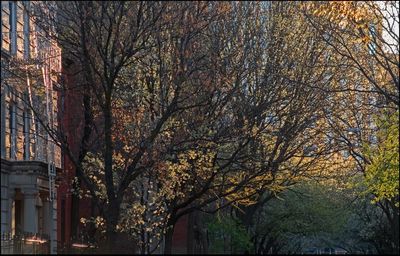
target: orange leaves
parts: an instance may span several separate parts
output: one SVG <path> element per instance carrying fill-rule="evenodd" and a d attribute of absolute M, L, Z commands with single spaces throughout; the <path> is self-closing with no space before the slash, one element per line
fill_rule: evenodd
<path fill-rule="evenodd" d="M 353 24 L 357 26 L 362 26 L 367 23 L 371 21 L 373 16 L 371 16 L 372 8 L 371 4 L 367 4 L 363 2 L 351 1 L 326 1 L 328 2 L 318 3 L 313 2 L 311 3 L 306 3 L 306 9 L 311 12 L 313 16 L 325 18 L 331 22 L 339 25 L 343 28 L 347 27 L 349 24 Z"/>
<path fill-rule="evenodd" d="M 193 186 L 196 182 L 208 179 L 213 172 L 213 160 L 215 156 L 215 153 L 210 151 L 208 152 L 198 151 L 191 149 L 177 155 L 176 161 L 166 161 L 158 165 L 158 167 L 164 167 L 155 170 L 158 174 L 158 179 L 162 187 L 162 190 L 167 199 L 183 199 L 193 188 Z"/>
<path fill-rule="evenodd" d="M 216 9 L 216 13 L 222 18 L 225 17 L 232 12 L 232 5 L 231 3 L 222 1 L 223 2 L 216 2 L 217 5 L 215 9 Z"/>

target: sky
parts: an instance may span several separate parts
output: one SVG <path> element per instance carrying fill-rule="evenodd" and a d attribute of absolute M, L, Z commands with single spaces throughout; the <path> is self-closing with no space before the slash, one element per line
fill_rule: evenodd
<path fill-rule="evenodd" d="M 390 30 L 395 32 L 396 36 L 391 36 L 388 32 L 384 30 L 383 33 L 384 40 L 392 44 L 392 51 L 393 51 L 398 54 L 399 52 L 399 40 L 398 42 L 399 34 L 399 3 L 398 1 L 394 1 L 394 6 L 390 5 L 388 5 L 385 9 L 385 2 L 387 1 L 378 1 L 378 3 L 382 10 L 384 15 L 388 17 L 388 21 L 384 21 L 384 27 L 386 27 L 393 26 Z"/>

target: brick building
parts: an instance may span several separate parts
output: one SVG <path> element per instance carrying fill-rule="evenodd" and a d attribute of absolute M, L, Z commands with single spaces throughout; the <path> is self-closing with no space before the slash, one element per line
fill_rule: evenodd
<path fill-rule="evenodd" d="M 94 210 L 90 199 L 86 198 L 79 198 L 79 196 L 74 195 L 72 181 L 77 177 L 75 165 L 68 155 L 63 153 L 63 171 L 60 177 L 60 183 L 58 189 L 58 223 L 58 240 L 63 247 L 68 248 L 75 242 L 83 242 L 81 237 L 85 235 L 84 242 L 87 242 L 87 235 L 84 231 L 84 226 L 79 220 L 83 217 L 88 218 L 92 216 Z M 67 57 L 63 57 L 62 73 L 64 90 L 63 89 L 62 104 L 63 114 L 60 120 L 62 124 L 64 134 L 67 140 L 71 153 L 78 159 L 80 148 L 82 137 L 82 132 L 84 128 L 84 116 L 82 106 L 83 98 L 80 89 L 80 79 L 77 65 Z"/>
<path fill-rule="evenodd" d="M 45 237 L 50 239 L 50 252 L 56 252 L 57 248 L 56 188 L 55 173 L 61 171 L 61 150 L 46 131 L 45 127 L 56 130 L 58 115 L 58 76 L 51 74 L 61 72 L 61 51 L 57 44 L 42 34 L 30 14 L 31 7 L 35 2 L 11 1 L 1 1 L 1 123 L 1 230 L 2 234 L 8 233 L 12 236 L 23 234 L 31 234 L 35 237 Z"/>
<path fill-rule="evenodd" d="M 39 237 L 50 237 L 52 252 L 68 247 L 80 239 L 81 234 L 89 235 L 79 220 L 82 217 L 96 216 L 90 200 L 85 198 L 74 201 L 71 184 L 76 174 L 75 168 L 68 156 L 63 154 L 50 135 L 49 130 L 58 131 L 58 124 L 61 124 L 71 150 L 75 154 L 79 154 L 80 132 L 83 128 L 82 95 L 77 88 L 79 77 L 74 75 L 76 66 L 65 57 L 61 68 L 61 48 L 53 41 L 44 35 L 29 13 L 36 2 L 10 1 L 1 1 L 1 138 L 1 232 L 14 236 L 23 233 L 35 234 Z M 183 217 L 176 225 L 173 240 L 173 253 L 195 252 L 193 225 L 193 215 Z M 62 90 L 60 83 L 59 73 L 63 73 Z M 56 183 L 52 174 L 56 172 Z M 162 247 L 156 252 L 162 252 Z"/>

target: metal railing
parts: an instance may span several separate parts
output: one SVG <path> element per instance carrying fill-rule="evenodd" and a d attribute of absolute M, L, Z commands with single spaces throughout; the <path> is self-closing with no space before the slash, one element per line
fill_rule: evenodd
<path fill-rule="evenodd" d="M 26 43 L 24 40 L 26 40 L 27 36 L 24 31 L 18 31 L 14 32 L 8 31 L 10 32 L 2 32 L 3 38 L 5 41 L 1 48 L 7 52 L 5 53 L 12 55 L 16 54 L 18 61 L 25 61 L 27 65 L 31 62 L 31 64 L 45 64 L 49 65 L 50 70 L 58 73 L 61 72 L 61 48 L 56 41 L 43 33 L 37 31 L 33 31 L 29 32 L 30 36 L 30 41 Z M 17 37 L 16 42 L 10 39 L 15 36 Z M 15 47 L 15 53 L 12 53 L 12 48 Z"/>
<path fill-rule="evenodd" d="M 44 234 L 22 233 L 17 235 L 13 235 L 10 233 L 1 233 L 1 254 L 50 254 L 50 249 L 49 236 Z"/>

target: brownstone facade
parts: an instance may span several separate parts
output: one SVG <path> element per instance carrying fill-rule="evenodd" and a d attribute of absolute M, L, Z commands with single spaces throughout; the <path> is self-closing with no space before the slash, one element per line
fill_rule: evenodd
<path fill-rule="evenodd" d="M 36 238 L 41 236 L 50 238 L 51 251 L 56 252 L 56 199 L 55 173 L 61 171 L 61 151 L 48 133 L 46 128 L 57 130 L 58 109 L 57 77 L 49 74 L 60 71 L 60 49 L 54 42 L 42 35 L 30 14 L 33 2 L 13 1 L 1 1 L 1 7 L 1 127 L 0 133 L 1 137 L 1 232 L 13 235 L 30 233 Z"/>

